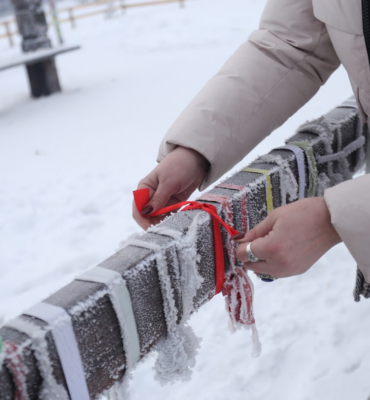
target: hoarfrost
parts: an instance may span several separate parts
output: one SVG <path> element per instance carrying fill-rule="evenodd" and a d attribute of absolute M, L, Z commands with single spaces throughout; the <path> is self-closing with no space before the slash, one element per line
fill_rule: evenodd
<path fill-rule="evenodd" d="M 187 325 L 191 313 L 195 311 L 193 303 L 194 298 L 203 281 L 199 273 L 197 263 L 201 260 L 196 250 L 197 234 L 197 228 L 209 219 L 209 215 L 198 214 L 194 219 L 185 236 L 179 231 L 159 226 L 153 226 L 147 231 L 149 232 L 170 237 L 174 239 L 165 246 L 161 247 L 154 243 L 146 242 L 133 238 L 125 242 L 124 246 L 130 245 L 147 248 L 155 252 L 135 268 L 135 275 L 140 270 L 147 268 L 150 263 L 155 260 L 157 267 L 163 299 L 163 304 L 167 328 L 167 334 L 159 339 L 155 346 L 158 356 L 155 366 L 155 378 L 163 385 L 177 380 L 184 381 L 191 379 L 192 369 L 195 365 L 200 340 L 189 325 Z M 176 277 L 180 281 L 183 310 L 182 316 L 179 324 L 177 324 L 178 314 L 173 291 L 165 257 L 165 251 L 173 252 L 172 258 L 175 263 L 178 258 L 179 264 L 174 266 Z"/>
<path fill-rule="evenodd" d="M 164 309 L 167 327 L 167 334 L 158 340 L 155 346 L 158 356 L 155 366 L 155 378 L 163 385 L 177 380 L 184 381 L 191 379 L 192 369 L 195 366 L 200 340 L 189 325 L 187 325 L 189 317 L 194 310 L 193 300 L 203 281 L 198 271 L 197 264 L 200 256 L 196 253 L 197 227 L 208 219 L 208 214 L 205 219 L 200 213 L 194 219 L 185 237 L 179 232 L 168 228 L 154 227 L 150 228 L 150 232 L 172 237 L 174 240 L 169 243 L 168 249 L 176 250 L 173 259 L 179 258 L 180 277 L 183 312 L 180 323 L 176 324 L 178 312 L 176 305 L 164 253 L 167 249 L 152 243 L 131 240 L 130 244 L 148 248 L 154 250 L 164 303 Z"/>
<path fill-rule="evenodd" d="M 88 311 L 93 308 L 97 301 L 109 293 L 108 289 L 102 289 L 90 296 L 85 300 L 72 307 L 69 311 L 70 315 L 78 316 L 82 313 Z"/>
<path fill-rule="evenodd" d="M 279 166 L 280 188 L 282 205 L 285 205 L 287 197 L 289 196 L 289 201 L 292 202 L 298 198 L 298 184 L 294 175 L 289 165 L 288 161 L 284 159 L 279 155 L 268 154 L 263 156 L 259 157 L 258 161 L 267 163 L 271 164 L 275 164 Z"/>
<path fill-rule="evenodd" d="M 31 342 L 32 348 L 43 380 L 42 381 L 40 393 L 40 399 L 45 400 L 53 399 L 58 400 L 68 400 L 69 397 L 64 387 L 58 384 L 54 378 L 52 365 L 48 353 L 47 342 L 45 337 L 48 330 L 42 330 L 37 326 L 27 321 L 26 321 L 19 318 L 8 322 L 7 326 L 17 330 L 17 331 L 25 333 L 31 339 L 26 342 Z"/>
<path fill-rule="evenodd" d="M 130 397 L 129 392 L 129 382 L 132 378 L 132 372 L 127 370 L 122 380 L 120 381 L 115 382 L 115 383 L 112 388 L 111 388 L 106 392 L 107 400 L 129 400 Z"/>

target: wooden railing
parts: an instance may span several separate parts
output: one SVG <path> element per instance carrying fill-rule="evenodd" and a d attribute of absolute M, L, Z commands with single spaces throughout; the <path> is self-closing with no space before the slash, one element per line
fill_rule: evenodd
<path fill-rule="evenodd" d="M 181 321 L 183 316 L 189 312 L 189 300 L 197 309 L 214 294 L 215 286 L 215 260 L 212 222 L 202 210 L 192 210 L 175 214 L 165 220 L 154 230 L 134 240 L 100 265 L 100 274 L 117 275 L 120 281 L 124 278 L 131 301 L 125 303 L 132 305 L 132 313 L 122 312 L 116 304 L 118 297 L 112 295 L 113 285 L 99 283 L 95 280 L 78 278 L 39 304 L 38 311 L 26 312 L 1 328 L 0 332 L 6 351 L 0 358 L 0 399 L 7 400 L 18 398 L 39 399 L 40 389 L 52 384 L 61 391 L 69 391 L 72 399 L 96 399 L 124 376 L 128 368 L 150 351 L 157 341 Z M 249 169 L 268 171 L 269 179 L 262 179 L 259 173 L 243 170 L 237 173 L 210 191 L 204 200 L 216 206 L 220 216 L 239 231 L 247 227 L 252 228 L 266 217 L 269 194 L 274 208 L 295 200 L 286 194 L 286 182 L 280 178 L 286 173 L 302 186 L 304 196 L 322 195 L 323 185 L 317 185 L 318 178 L 326 177 L 322 180 L 330 186 L 339 180 L 349 178 L 364 162 L 364 152 L 367 129 L 361 122 L 354 100 L 350 100 L 332 111 L 324 117 L 303 125 L 294 136 L 287 140 L 287 144 L 292 143 L 303 157 L 305 169 L 291 150 L 278 148 L 250 164 Z M 225 255 L 226 271 L 230 270 L 234 249 L 226 235 L 222 234 Z M 63 365 L 65 353 L 71 361 L 78 359 L 81 381 L 73 381 L 74 387 L 67 379 L 76 369 L 76 365 Z M 202 278 L 197 284 L 190 280 L 191 288 L 195 288 L 196 296 L 184 285 L 192 269 L 196 269 Z M 58 324 L 49 321 L 50 311 L 57 312 L 64 317 Z M 78 384 L 88 394 L 83 397 L 74 395 L 70 392 Z M 230 207 L 232 218 L 214 197 L 222 198 Z M 67 338 L 73 346 L 57 346 L 61 334 L 65 344 Z M 130 325 L 135 327 L 134 335 L 124 328 Z M 136 350 L 130 345 L 130 339 L 136 338 Z M 25 397 L 15 397 L 16 393 L 25 393 Z M 302 173 L 308 179 L 300 179 Z"/>
<path fill-rule="evenodd" d="M 58 23 L 70 23 L 72 28 L 76 28 L 76 20 L 86 18 L 97 15 L 110 13 L 117 10 L 121 10 L 123 13 L 126 9 L 151 6 L 173 3 L 177 3 L 180 7 L 184 7 L 185 0 L 165 0 L 149 1 L 137 3 L 126 3 L 125 0 L 98 0 L 98 1 L 81 4 L 71 7 L 62 8 L 57 10 L 58 14 Z M 11 47 L 14 46 L 13 36 L 18 35 L 18 32 L 15 19 L 11 19 L 4 21 L 0 21 L 0 39 L 7 39 Z M 101 8 L 86 12 L 80 12 L 90 9 L 96 8 L 99 7 Z M 110 8 L 102 8 L 99 6 L 103 6 L 106 5 Z M 53 23 L 49 23 L 50 26 Z M 3 31 L 1 34 L 1 28 Z"/>

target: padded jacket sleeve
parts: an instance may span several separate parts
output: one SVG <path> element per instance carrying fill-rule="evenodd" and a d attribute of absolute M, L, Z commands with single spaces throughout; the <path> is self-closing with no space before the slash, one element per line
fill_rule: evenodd
<path fill-rule="evenodd" d="M 331 215 L 331 221 L 339 235 L 358 264 L 358 267 L 364 277 L 366 282 L 370 284 L 370 174 L 349 180 L 325 191 L 324 197 Z M 359 288 L 361 292 L 364 288 Z"/>
<path fill-rule="evenodd" d="M 312 0 L 269 0 L 263 13 L 259 28 L 251 34 L 247 42 L 241 45 L 218 72 L 196 96 L 180 115 L 166 134 L 160 146 L 157 160 L 160 161 L 177 146 L 181 146 L 193 149 L 202 154 L 210 163 L 210 171 L 200 187 L 201 191 L 219 178 L 241 160 L 263 139 L 282 124 L 314 95 L 340 63 L 332 45 L 324 24 L 314 17 L 312 7 Z"/>

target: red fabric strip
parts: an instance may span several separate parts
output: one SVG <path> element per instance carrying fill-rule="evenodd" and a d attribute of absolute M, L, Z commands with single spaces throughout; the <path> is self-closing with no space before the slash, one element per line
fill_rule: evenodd
<path fill-rule="evenodd" d="M 245 186 L 230 184 L 226 184 L 222 183 L 218 185 L 217 184 L 216 188 L 220 188 L 236 190 L 241 191 L 246 188 L 245 187 Z"/>
<path fill-rule="evenodd" d="M 226 305 L 229 312 L 230 321 L 232 330 L 236 330 L 241 325 L 251 325 L 255 323 L 253 311 L 253 294 L 252 283 L 249 278 L 246 267 L 239 268 L 235 266 L 235 242 L 231 241 L 228 245 L 231 251 L 229 253 L 229 259 L 233 261 L 232 272 L 226 277 L 222 292 L 225 297 Z M 241 198 L 241 213 L 242 231 L 247 233 L 248 227 L 247 200 L 247 196 L 243 195 Z M 241 191 L 245 190 L 245 187 L 240 185 L 226 184 L 219 184 L 216 188 L 221 188 Z M 225 218 L 229 218 L 233 221 L 232 209 L 229 202 L 223 206 L 229 209 Z M 219 196 L 220 198 L 226 196 Z"/>
<path fill-rule="evenodd" d="M 216 287 L 215 294 L 218 294 L 223 288 L 225 276 L 225 270 L 223 248 L 222 237 L 219 223 L 228 231 L 231 236 L 238 234 L 239 232 L 224 222 L 217 213 L 216 207 L 210 204 L 204 203 L 200 203 L 196 201 L 186 201 L 163 208 L 154 212 L 149 215 L 151 217 L 163 215 L 182 208 L 181 211 L 186 211 L 198 209 L 205 211 L 212 216 L 213 229 L 216 275 Z M 143 189 L 134 191 L 134 197 L 135 203 L 139 211 L 140 212 L 147 203 L 149 198 L 149 189 Z"/>
<path fill-rule="evenodd" d="M 241 219 L 242 225 L 242 232 L 247 232 L 249 229 L 248 223 L 247 204 L 247 196 L 243 195 L 241 199 L 241 213 L 242 221 Z M 220 188 L 235 190 L 241 191 L 245 190 L 245 186 L 230 184 L 226 184 L 222 183 L 220 184 L 215 187 Z"/>
<path fill-rule="evenodd" d="M 15 391 L 15 400 L 29 400 L 26 381 L 27 368 L 23 362 L 21 353 L 17 345 L 6 340 L 4 343 L 6 355 L 6 362 L 9 369 L 12 375 L 14 381 Z"/>
<path fill-rule="evenodd" d="M 233 225 L 233 211 L 229 197 L 207 193 L 196 200 L 216 202 L 222 205 L 225 215 L 226 223 L 218 216 L 216 207 L 210 204 L 193 201 L 187 201 L 163 208 L 149 215 L 152 216 L 159 216 L 177 210 L 182 207 L 181 211 L 200 209 L 207 212 L 212 216 L 216 272 L 216 287 L 215 294 L 217 294 L 222 290 L 229 313 L 231 327 L 234 331 L 243 325 L 251 325 L 255 323 L 253 312 L 253 295 L 252 284 L 248 276 L 246 267 L 236 267 L 235 250 L 235 242 L 227 238 L 227 246 L 231 270 L 225 280 L 225 269 L 224 252 L 220 224 L 233 236 L 239 233 L 230 225 Z M 149 201 L 149 189 L 134 191 L 135 202 L 139 211 L 141 211 Z M 241 199 L 242 223 L 243 231 L 246 232 L 248 227 L 247 208 L 247 199 L 244 195 Z M 242 186 L 230 185 L 222 185 L 217 186 L 224 188 L 238 190 L 246 189 Z"/>

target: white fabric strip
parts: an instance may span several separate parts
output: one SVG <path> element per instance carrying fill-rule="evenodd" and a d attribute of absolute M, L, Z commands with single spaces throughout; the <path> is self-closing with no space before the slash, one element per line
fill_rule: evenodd
<path fill-rule="evenodd" d="M 320 164 L 332 161 L 338 160 L 338 159 L 347 157 L 348 155 L 357 150 L 365 144 L 365 136 L 361 136 L 346 146 L 343 150 L 339 152 L 318 157 L 318 163 Z"/>
<path fill-rule="evenodd" d="M 63 308 L 49 304 L 50 303 L 41 302 L 25 312 L 24 314 L 38 318 L 48 323 L 49 327 L 52 332 L 53 336 L 69 391 L 70 396 L 72 400 L 90 400 L 87 384 L 76 338 L 73 330 L 71 317 Z"/>
<path fill-rule="evenodd" d="M 286 146 L 279 147 L 273 150 L 279 150 L 279 149 L 292 151 L 295 154 L 297 163 L 298 170 L 299 184 L 299 192 L 298 196 L 299 199 L 303 199 L 305 196 L 306 177 L 305 174 L 304 151 L 299 147 L 294 145 L 284 145 Z"/>
<path fill-rule="evenodd" d="M 130 369 L 140 360 L 140 345 L 136 322 L 132 306 L 131 298 L 125 282 L 120 273 L 115 271 L 100 267 L 95 267 L 76 278 L 77 280 L 93 282 L 105 284 L 109 289 L 111 301 L 118 319 L 121 331 L 128 368 Z"/>
<path fill-rule="evenodd" d="M 18 318 L 7 322 L 6 326 L 27 335 L 32 341 L 32 347 L 34 355 L 37 360 L 39 369 L 43 379 L 42 388 L 40 392 L 40 398 L 44 400 L 48 400 L 52 398 L 56 400 L 69 400 L 69 397 L 64 387 L 58 384 L 54 378 L 52 366 L 48 351 L 47 342 L 45 337 L 46 331 L 40 327 L 28 321 Z"/>

